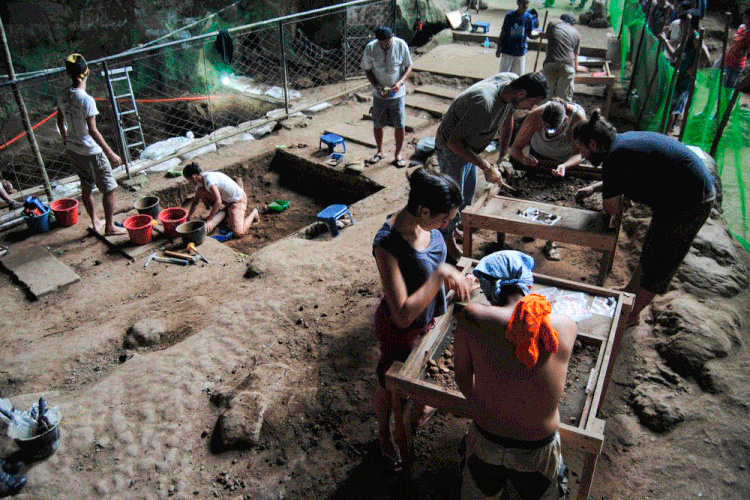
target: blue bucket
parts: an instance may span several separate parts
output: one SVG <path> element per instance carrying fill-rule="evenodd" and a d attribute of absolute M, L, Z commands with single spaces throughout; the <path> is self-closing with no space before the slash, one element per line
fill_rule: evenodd
<path fill-rule="evenodd" d="M 40 233 L 49 231 L 50 228 L 49 223 L 49 216 L 50 212 L 49 207 L 45 206 L 45 211 L 43 214 L 35 216 L 29 216 L 23 215 L 29 229 L 34 233 Z"/>

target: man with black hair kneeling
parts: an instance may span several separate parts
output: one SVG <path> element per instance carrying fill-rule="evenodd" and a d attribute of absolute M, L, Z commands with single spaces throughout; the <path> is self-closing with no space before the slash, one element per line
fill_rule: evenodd
<path fill-rule="evenodd" d="M 529 293 L 533 281 L 532 270 L 535 263 L 530 256 L 516 251 L 500 251 L 483 258 L 474 272 L 491 305 L 469 303 L 459 317 L 454 344 L 456 378 L 457 384 L 469 403 L 473 422 L 460 447 L 462 481 L 461 500 L 506 498 L 541 499 L 547 500 L 565 498 L 566 468 L 563 462 L 558 427 L 560 419 L 558 405 L 564 389 L 567 370 L 577 332 L 577 324 L 569 317 L 551 313 L 551 306 L 543 296 Z"/>

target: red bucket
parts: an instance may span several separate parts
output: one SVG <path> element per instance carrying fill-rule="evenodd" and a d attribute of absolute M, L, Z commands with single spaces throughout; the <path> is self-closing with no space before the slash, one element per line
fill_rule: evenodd
<path fill-rule="evenodd" d="M 169 208 L 164 210 L 159 214 L 158 219 L 162 224 L 165 233 L 168 237 L 173 238 L 177 236 L 176 227 L 187 221 L 187 212 L 184 208 L 177 207 Z"/>
<path fill-rule="evenodd" d="M 79 203 L 76 199 L 62 198 L 50 203 L 50 208 L 53 212 L 59 224 L 64 227 L 68 227 L 77 223 L 78 219 L 78 207 Z"/>
<path fill-rule="evenodd" d="M 127 229 L 130 239 L 135 245 L 144 245 L 148 243 L 152 240 L 152 236 L 153 220 L 151 216 L 146 214 L 140 214 L 129 217 L 123 222 L 123 226 Z"/>

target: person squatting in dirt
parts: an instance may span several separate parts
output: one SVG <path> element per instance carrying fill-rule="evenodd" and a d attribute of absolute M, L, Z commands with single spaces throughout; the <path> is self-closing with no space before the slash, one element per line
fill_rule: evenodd
<path fill-rule="evenodd" d="M 218 172 L 203 172 L 201 168 L 197 163 L 193 162 L 185 166 L 183 170 L 183 176 L 193 185 L 197 187 L 189 208 L 187 217 L 189 221 L 201 200 L 210 211 L 206 219 L 205 233 L 210 234 L 223 219 L 228 216 L 229 226 L 235 237 L 241 237 L 246 234 L 253 223 L 259 222 L 259 213 L 256 207 L 246 218 L 247 202 L 247 195 L 241 186 L 224 173 Z M 220 212 L 223 205 L 225 210 Z"/>
<path fill-rule="evenodd" d="M 512 498 L 553 500 L 565 497 L 567 486 L 567 468 L 563 461 L 558 427 L 560 422 L 558 406 L 564 390 L 567 370 L 577 332 L 577 324 L 567 316 L 551 313 L 551 306 L 543 296 L 529 293 L 533 283 L 534 258 L 520 252 L 508 250 L 494 253 L 482 259 L 474 272 L 490 305 L 469 303 L 459 316 L 454 343 L 456 383 L 468 402 L 473 421 L 459 448 L 461 476 L 461 500 Z"/>
<path fill-rule="evenodd" d="M 378 384 L 374 397 L 380 447 L 384 466 L 391 471 L 401 470 L 406 451 L 406 437 L 398 434 L 395 442 L 390 427 L 390 419 L 394 406 L 404 403 L 385 388 L 385 374 L 394 361 L 405 361 L 410 353 L 418 344 L 422 336 L 436 325 L 434 319 L 446 312 L 446 289 L 453 290 L 462 301 L 468 299 L 470 292 L 478 287 L 474 276 L 464 276 L 452 266 L 445 263 L 447 249 L 440 228 L 445 228 L 450 220 L 455 216 L 462 201 L 460 189 L 451 178 L 423 167 L 414 171 L 409 178 L 409 194 L 406 206 L 390 215 L 378 231 L 373 242 L 373 252 L 381 279 L 384 295 L 375 313 L 374 330 L 381 354 L 376 369 Z M 412 423 L 423 426 L 435 410 L 431 408 L 421 407 L 414 412 Z"/>

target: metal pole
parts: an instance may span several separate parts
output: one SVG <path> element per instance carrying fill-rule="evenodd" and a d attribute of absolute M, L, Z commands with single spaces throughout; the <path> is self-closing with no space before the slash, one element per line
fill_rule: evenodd
<path fill-rule="evenodd" d="M 8 74 L 17 104 L 21 113 L 23 122 L 27 135 L 30 144 L 37 163 L 41 171 L 44 183 L 45 192 L 49 200 L 53 201 L 52 190 L 49 179 L 34 133 L 20 90 L 15 79 L 15 74 L 8 45 L 3 23 L 0 18 L 0 37 L 2 41 L 4 57 Z"/>
<path fill-rule="evenodd" d="M 682 121 L 678 138 L 681 143 L 685 134 L 685 130 L 688 120 L 688 116 L 692 103 L 697 73 L 697 69 L 702 53 L 704 35 L 705 27 L 701 27 L 699 33 L 699 42 L 696 56 L 691 68 L 693 75 L 689 89 L 688 100 L 683 111 Z"/>
<path fill-rule="evenodd" d="M 130 163 L 129 152 L 126 148 L 124 133 L 120 121 L 120 116 L 115 93 L 110 78 L 108 66 L 106 62 L 103 62 L 103 70 L 113 114 L 113 120 L 116 132 L 117 143 L 126 173 L 128 179 L 130 178 L 129 161 Z"/>
<path fill-rule="evenodd" d="M 281 61 L 282 76 L 284 97 L 285 109 L 286 114 L 289 114 L 289 102 L 288 83 L 287 64 L 286 66 L 285 47 L 284 32 L 283 23 L 279 21 L 279 34 Z"/>
<path fill-rule="evenodd" d="M 348 73 L 347 71 L 348 61 L 348 53 L 347 49 L 348 43 L 348 7 L 344 12 L 343 35 L 344 33 L 342 42 L 343 48 L 344 70 L 343 72 L 344 76 L 344 88 L 346 88 L 347 77 Z"/>

